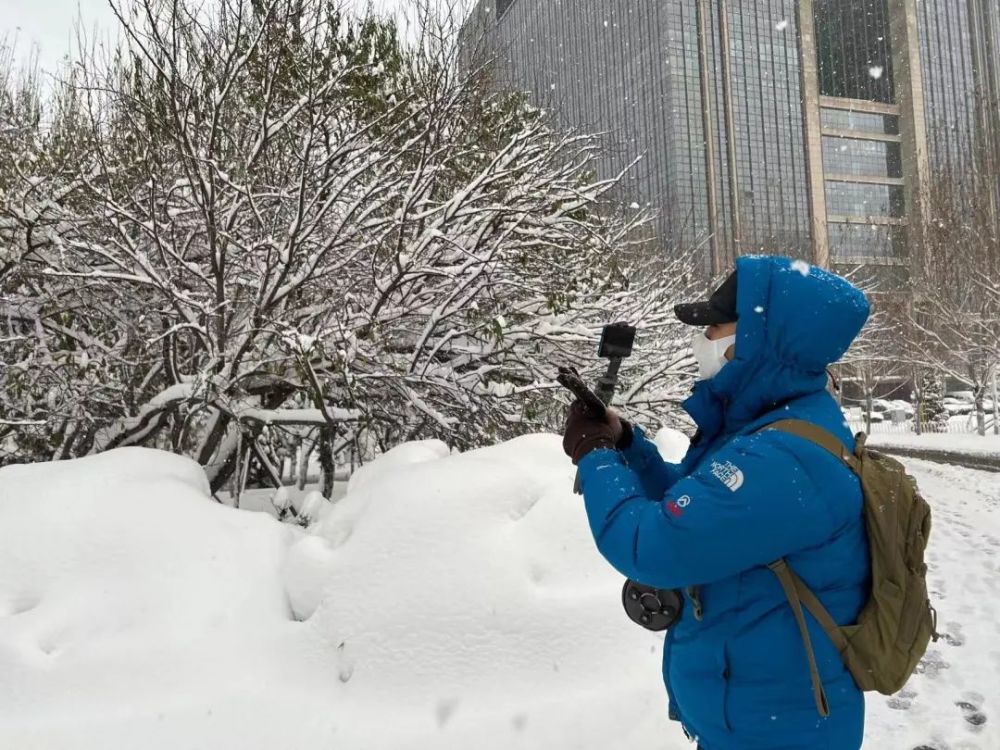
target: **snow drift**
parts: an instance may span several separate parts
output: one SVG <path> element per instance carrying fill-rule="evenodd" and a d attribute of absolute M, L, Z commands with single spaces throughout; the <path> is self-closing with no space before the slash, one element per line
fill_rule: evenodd
<path fill-rule="evenodd" d="M 276 680 L 285 666 L 269 644 L 289 629 L 289 609 L 279 573 L 292 532 L 264 515 L 234 512 L 210 501 L 204 472 L 189 460 L 158 451 L 129 448 L 71 462 L 9 467 L 0 471 L 0 747 L 20 749 L 174 747 L 227 746 L 243 737 L 252 742 L 261 742 L 235 719 L 256 695 L 264 705 L 267 679 Z M 266 732 L 275 741 L 281 734 Z"/>
<path fill-rule="evenodd" d="M 569 490 L 573 471 L 554 436 L 534 436 L 459 456 L 436 442 L 403 445 L 356 474 L 344 499 L 307 534 L 260 514 L 224 508 L 210 500 L 201 470 L 188 460 L 156 451 L 129 448 L 73 462 L 7 468 L 0 472 L 0 748 L 350 748 L 416 748 L 609 747 L 669 735 L 659 674 L 660 639 L 635 628 L 619 613 L 620 578 L 595 554 L 579 500 Z"/>
<path fill-rule="evenodd" d="M 290 549 L 285 580 L 294 611 L 338 645 L 339 673 L 355 717 L 372 708 L 371 726 L 356 723 L 348 747 L 359 747 L 374 725 L 389 735 L 384 747 L 576 747 L 615 747 L 625 734 L 666 734 L 663 693 L 659 678 L 660 638 L 638 630 L 621 616 L 617 600 L 622 580 L 596 556 L 580 501 L 571 493 L 572 469 L 552 436 L 532 436 L 468 454 L 447 456 L 445 445 L 423 444 L 429 460 L 409 463 L 397 448 L 351 484 L 346 497 L 308 536 Z M 384 726 L 384 707 L 394 706 L 394 726 Z"/>

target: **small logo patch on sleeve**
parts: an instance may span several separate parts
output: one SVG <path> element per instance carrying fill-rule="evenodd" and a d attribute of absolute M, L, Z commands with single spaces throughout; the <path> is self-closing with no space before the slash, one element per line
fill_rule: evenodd
<path fill-rule="evenodd" d="M 685 508 L 691 503 L 691 498 L 687 495 L 682 495 L 675 500 L 671 500 L 666 503 L 668 511 L 676 517 L 680 516 Z"/>

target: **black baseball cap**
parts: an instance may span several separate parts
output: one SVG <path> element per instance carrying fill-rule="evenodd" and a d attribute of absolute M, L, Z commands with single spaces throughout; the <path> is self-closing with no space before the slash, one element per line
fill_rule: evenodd
<path fill-rule="evenodd" d="M 736 310 L 737 294 L 737 275 L 734 270 L 712 294 L 707 301 L 694 302 L 675 305 L 674 309 L 676 317 L 683 323 L 695 326 L 707 326 L 738 321 L 738 315 Z"/>

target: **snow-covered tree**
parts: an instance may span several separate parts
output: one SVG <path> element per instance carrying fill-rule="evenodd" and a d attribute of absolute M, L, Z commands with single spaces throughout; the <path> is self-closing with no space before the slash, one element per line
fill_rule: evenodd
<path fill-rule="evenodd" d="M 915 419 L 919 430 L 925 430 L 931 432 L 943 432 L 947 430 L 949 414 L 943 403 L 943 389 L 940 377 L 933 371 L 925 370 L 916 378 L 917 408 Z"/>
<path fill-rule="evenodd" d="M 26 381 L 3 396 L 8 412 L 17 400 L 32 432 L 16 425 L 19 459 L 68 457 L 123 445 L 148 444 L 188 453 L 205 465 L 216 490 L 235 475 L 278 484 L 294 460 L 301 468 L 316 454 L 328 496 L 336 464 L 411 438 L 436 436 L 462 448 L 556 425 L 561 413 L 552 381 L 557 363 L 590 362 L 601 324 L 625 317 L 643 326 L 650 344 L 641 355 L 653 368 L 630 384 L 625 400 L 647 410 L 672 399 L 669 379 L 683 368 L 675 349 L 668 308 L 691 282 L 689 270 L 643 253 L 645 214 L 619 204 L 613 180 L 594 178 L 599 139 L 558 131 L 519 95 L 496 90 L 480 72 L 463 72 L 456 64 L 453 37 L 438 32 L 407 44 L 389 21 L 348 18 L 324 0 L 228 0 L 208 15 L 183 2 L 135 1 L 117 8 L 123 42 L 106 65 L 89 56 L 78 61 L 50 124 L 33 131 L 54 167 L 26 159 L 10 180 L 0 212 L 5 257 L 14 257 L 18 281 L 4 286 L 4 303 L 20 310 L 26 356 L 2 374 L 5 382 Z"/>
<path fill-rule="evenodd" d="M 863 411 L 866 431 L 871 433 L 873 402 L 876 394 L 887 382 L 898 381 L 907 372 L 906 341 L 902 331 L 906 313 L 905 298 L 897 292 L 884 291 L 877 275 L 862 265 L 839 270 L 865 293 L 871 306 L 871 312 L 865 325 L 837 366 L 843 388 L 849 383 L 863 398 Z"/>
<path fill-rule="evenodd" d="M 64 437 L 73 434 L 78 442 L 87 442 L 84 413 L 109 417 L 121 412 L 121 392 L 109 386 L 120 374 L 114 368 L 125 361 L 104 359 L 108 352 L 93 339 L 96 328 L 107 328 L 108 313 L 117 311 L 113 299 L 97 299 L 89 289 L 52 284 L 46 276 L 52 256 L 61 251 L 61 235 L 67 228 L 66 221 L 84 185 L 76 176 L 88 140 L 79 103 L 70 86 L 57 86 L 45 107 L 37 75 L 32 67 L 17 72 L 12 65 L 9 53 L 0 55 L 0 95 L 0 148 L 6 156 L 0 169 L 0 382 L 0 461 L 39 457 L 66 457 Z M 95 302 L 102 312 L 91 315 Z"/>
<path fill-rule="evenodd" d="M 943 170 L 935 175 L 928 193 L 926 209 L 928 220 L 920 232 L 914 249 L 917 254 L 919 272 L 915 280 L 911 325 L 913 332 L 912 348 L 915 359 L 924 366 L 969 385 L 974 397 L 977 431 L 982 436 L 986 429 L 985 399 L 994 371 L 1000 364 L 1000 283 L 1000 164 L 996 164 L 991 145 L 985 143 L 974 148 L 963 170 Z"/>

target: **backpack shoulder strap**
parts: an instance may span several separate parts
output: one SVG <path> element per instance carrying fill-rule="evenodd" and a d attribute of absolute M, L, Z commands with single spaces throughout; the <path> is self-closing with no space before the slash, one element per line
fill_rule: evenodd
<path fill-rule="evenodd" d="M 793 612 L 807 655 L 814 698 L 819 716 L 826 717 L 830 715 L 828 700 L 820 676 L 810 636 L 803 612 L 799 586 L 802 582 L 782 558 L 768 566 L 777 577 Z M 820 603 L 819 608 L 822 616 L 817 618 L 829 634 L 826 621 L 833 622 L 826 610 Z M 807 606 L 815 617 L 817 613 Z M 834 630 L 838 629 L 834 622 Z M 804 586 L 805 591 L 810 591 Z"/>
<path fill-rule="evenodd" d="M 823 604 L 782 557 L 768 566 L 778 579 L 793 612 L 807 654 L 814 697 L 819 716 L 829 716 L 829 705 L 823 688 L 803 611 L 803 606 L 816 620 L 843 657 L 848 644 L 842 631 Z M 849 466 L 854 473 L 860 476 L 861 462 L 856 456 L 851 454 L 837 437 L 825 429 L 804 420 L 785 419 L 767 425 L 761 430 L 774 429 L 801 437 L 823 448 Z"/>
<path fill-rule="evenodd" d="M 784 419 L 765 425 L 760 431 L 771 429 L 791 434 L 810 441 L 826 450 L 844 462 L 857 474 L 860 470 L 860 463 L 855 455 L 850 453 L 839 439 L 827 430 L 807 421 L 795 419 Z"/>

